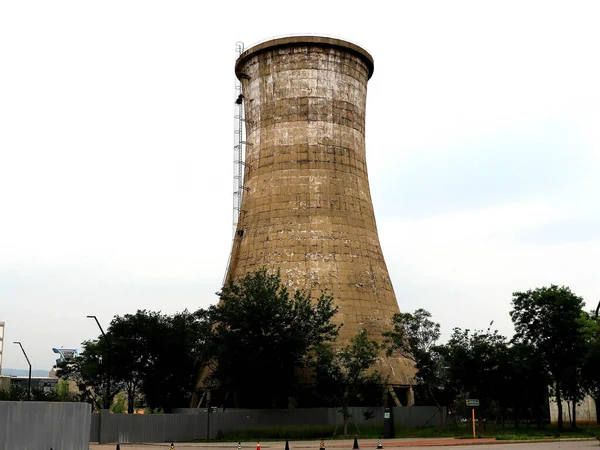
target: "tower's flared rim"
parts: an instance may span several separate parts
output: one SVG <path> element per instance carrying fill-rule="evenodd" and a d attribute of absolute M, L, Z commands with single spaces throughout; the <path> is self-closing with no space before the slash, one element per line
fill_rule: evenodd
<path fill-rule="evenodd" d="M 321 36 L 307 36 L 291 36 L 272 39 L 255 45 L 244 51 L 236 61 L 235 70 L 236 75 L 239 79 L 241 74 L 240 67 L 250 58 L 264 51 L 279 47 L 295 46 L 305 44 L 313 44 L 340 48 L 344 50 L 353 52 L 359 55 L 367 65 L 368 71 L 367 79 L 370 79 L 374 70 L 374 59 L 366 50 L 359 46 L 348 41 L 336 38 Z"/>

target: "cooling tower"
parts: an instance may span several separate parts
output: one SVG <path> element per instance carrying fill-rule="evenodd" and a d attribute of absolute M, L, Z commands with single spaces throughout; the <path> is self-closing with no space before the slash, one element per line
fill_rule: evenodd
<path fill-rule="evenodd" d="M 282 279 L 289 287 L 310 291 L 315 299 L 324 291 L 332 294 L 339 309 L 336 320 L 343 323 L 339 339 L 342 344 L 364 327 L 372 338 L 381 339 L 381 332 L 390 328 L 392 317 L 399 309 L 380 246 L 369 186 L 365 149 L 365 114 L 367 83 L 373 72 L 373 58 L 362 48 L 345 41 L 324 37 L 306 36 L 275 39 L 255 46 L 242 53 L 235 66 L 236 75 L 241 82 L 244 101 L 246 133 L 244 192 L 227 275 L 228 280 L 238 279 L 248 272 L 263 268 L 280 269 Z M 386 358 L 381 356 L 378 368 L 394 386 L 407 388 L 413 384 L 414 368 L 412 363 L 399 357 Z M 404 404 L 412 402 L 407 389 Z"/>

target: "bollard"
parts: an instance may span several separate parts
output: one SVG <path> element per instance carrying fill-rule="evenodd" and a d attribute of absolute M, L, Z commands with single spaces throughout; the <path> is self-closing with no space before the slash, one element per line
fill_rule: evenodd
<path fill-rule="evenodd" d="M 320 441 L 320 445 L 319 450 L 325 450 L 325 448 L 324 439 L 321 439 Z"/>
<path fill-rule="evenodd" d="M 377 443 L 377 447 L 375 448 L 379 449 L 383 449 L 381 438 L 378 438 Z"/>
<path fill-rule="evenodd" d="M 353 450 L 359 450 L 359 446 L 358 444 L 357 437 L 354 438 Z"/>
<path fill-rule="evenodd" d="M 116 448 L 116 450 L 120 450 L 120 445 L 121 444 L 117 443 Z"/>
<path fill-rule="evenodd" d="M 287 439 L 285 445 L 285 450 L 290 450 L 289 445 L 289 443 Z"/>
<path fill-rule="evenodd" d="M 242 442 L 238 441 L 237 450 L 241 450 L 241 443 Z"/>
<path fill-rule="evenodd" d="M 170 450 L 175 450 L 175 447 L 173 443 L 171 443 Z"/>

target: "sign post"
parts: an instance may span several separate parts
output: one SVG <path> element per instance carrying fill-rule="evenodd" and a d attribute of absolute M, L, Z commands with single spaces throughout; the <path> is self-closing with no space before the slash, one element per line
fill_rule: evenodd
<path fill-rule="evenodd" d="M 478 399 L 467 399 L 466 401 L 466 405 L 472 407 L 472 429 L 473 437 L 476 437 L 475 415 L 475 407 L 480 405 L 478 404 L 480 404 Z"/>
<path fill-rule="evenodd" d="M 388 439 L 391 438 L 395 438 L 395 434 L 393 414 L 393 410 L 389 407 L 384 407 L 384 438 Z"/>

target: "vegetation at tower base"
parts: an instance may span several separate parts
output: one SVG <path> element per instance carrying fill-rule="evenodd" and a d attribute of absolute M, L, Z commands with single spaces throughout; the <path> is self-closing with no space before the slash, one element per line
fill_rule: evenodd
<path fill-rule="evenodd" d="M 265 268 L 248 274 L 236 282 L 230 282 L 218 293 L 220 300 L 219 304 L 210 308 L 208 313 L 214 325 L 214 332 L 211 336 L 208 351 L 210 356 L 208 382 L 218 387 L 216 394 L 221 396 L 217 401 L 224 405 L 260 407 L 287 407 L 291 398 L 297 398 L 301 392 L 303 383 L 298 378 L 299 373 L 309 367 L 313 352 L 318 346 L 335 341 L 340 327 L 330 321 L 337 311 L 332 297 L 324 294 L 313 301 L 308 293 L 296 290 L 292 295 L 282 283 L 279 272 L 269 274 Z"/>
<path fill-rule="evenodd" d="M 174 407 L 188 407 L 190 394 L 198 387 L 200 396 L 210 388 L 210 405 L 226 407 L 276 408 L 321 406 L 339 408 L 345 431 L 352 422 L 347 406 L 376 406 L 384 404 L 383 388 L 389 381 L 376 371 L 382 341 L 387 351 L 414 360 L 419 371 L 415 395 L 417 405 L 448 405 L 456 430 L 470 414 L 464 399 L 477 398 L 480 402 L 477 413 L 482 429 L 511 423 L 517 426 L 535 424 L 541 428 L 549 419 L 548 396 L 572 399 L 588 394 L 598 398 L 600 361 L 600 324 L 596 316 L 583 311 L 583 302 L 567 288 L 554 286 L 514 294 L 512 317 L 517 332 L 511 341 L 489 327 L 485 330 L 454 329 L 447 343 L 439 344 L 440 327 L 425 309 L 395 315 L 393 328 L 384 333 L 380 339 L 361 330 L 346 342 L 337 342 L 339 326 L 334 323 L 336 308 L 331 297 L 325 295 L 313 300 L 307 293 L 288 291 L 277 274 L 262 269 L 222 289 L 218 305 L 191 313 L 186 311 L 170 315 L 147 311 L 115 317 L 106 331 L 113 348 L 111 377 L 113 389 L 113 413 L 126 408 L 125 397 L 134 396 L 135 406 L 169 411 Z M 106 342 L 100 339 L 85 342 L 82 354 L 59 368 L 58 376 L 76 380 L 81 390 L 80 399 L 101 408 L 106 378 Z M 27 394 L 17 389 L 0 392 L 0 398 L 16 400 Z M 60 400 L 59 393 L 33 393 L 36 400 Z M 195 377 L 201 366 L 212 368 L 197 386 Z M 565 366 L 557 373 L 565 377 L 557 380 L 552 364 L 553 358 Z M 571 352 L 552 355 L 564 346 Z"/>
<path fill-rule="evenodd" d="M 582 377 L 585 388 L 594 399 L 596 410 L 597 423 L 600 424 L 600 321 L 596 312 L 591 314 L 586 314 L 585 321 L 584 333 L 586 344 L 586 349 L 585 358 L 582 370 Z"/>
<path fill-rule="evenodd" d="M 572 427 L 576 427 L 576 403 L 584 397 L 584 385 L 582 381 L 582 370 L 585 362 L 586 346 L 584 330 L 586 317 L 583 311 L 583 299 L 573 294 L 568 287 L 550 286 L 513 294 L 513 309 L 510 314 L 515 327 L 515 342 L 532 346 L 543 362 L 545 371 L 549 377 L 558 405 L 558 429 L 563 427 L 561 399 L 572 400 L 573 409 L 571 419 Z"/>
<path fill-rule="evenodd" d="M 423 402 L 430 398 L 441 409 L 438 398 L 444 390 L 440 388 L 441 379 L 440 360 L 440 353 L 435 351 L 436 343 L 440 336 L 440 325 L 431 320 L 431 313 L 423 309 L 418 309 L 413 313 L 398 313 L 393 316 L 392 329 L 383 333 L 385 339 L 383 345 L 388 355 L 396 352 L 403 357 L 413 361 L 417 369 L 415 393 L 419 402 Z"/>
<path fill-rule="evenodd" d="M 375 363 L 380 345 L 376 341 L 369 338 L 367 330 L 363 329 L 351 339 L 349 344 L 341 348 L 335 349 L 329 344 L 323 344 L 316 348 L 315 373 L 315 386 L 320 395 L 334 401 L 337 406 L 341 406 L 340 412 L 342 416 L 344 435 L 348 435 L 348 423 L 351 418 L 348 407 L 363 399 L 366 393 L 370 390 L 372 395 L 374 387 L 378 398 L 382 398 L 386 382 L 379 372 L 370 370 Z M 369 399 L 373 402 L 373 396 Z"/>
<path fill-rule="evenodd" d="M 433 321 L 429 312 L 421 308 L 413 313 L 398 314 L 394 319 L 394 328 L 384 334 L 386 338 L 384 342 L 388 352 L 397 352 L 414 360 L 418 370 L 415 390 L 416 404 L 449 406 L 457 427 L 460 419 L 470 415 L 465 405 L 465 398 L 476 398 L 480 400 L 479 415 L 485 428 L 489 421 L 504 423 L 506 419 L 511 419 L 518 427 L 520 420 L 534 421 L 540 426 L 547 417 L 548 407 L 547 383 L 538 357 L 532 353 L 532 347 L 523 345 L 511 345 L 505 338 L 489 328 L 484 331 L 474 331 L 455 328 L 447 344 L 437 345 L 440 334 L 440 325 Z"/>

